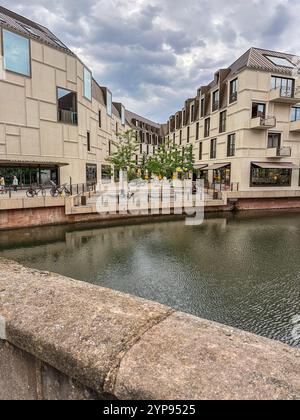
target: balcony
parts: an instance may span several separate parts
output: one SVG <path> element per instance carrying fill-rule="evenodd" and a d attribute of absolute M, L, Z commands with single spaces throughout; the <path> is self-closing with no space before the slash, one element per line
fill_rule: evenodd
<path fill-rule="evenodd" d="M 78 123 L 77 112 L 73 112 L 68 110 L 60 109 L 58 111 L 58 121 L 64 123 L 77 125 Z"/>
<path fill-rule="evenodd" d="M 291 147 L 286 147 L 278 148 L 274 147 L 276 148 L 270 148 L 266 150 L 266 157 L 271 158 L 292 157 L 291 156 Z"/>
<path fill-rule="evenodd" d="M 217 111 L 219 108 L 219 101 L 215 101 L 212 105 L 212 112 Z"/>
<path fill-rule="evenodd" d="M 279 88 L 275 89 L 272 89 L 269 93 L 269 100 L 270 102 L 281 103 L 285 104 L 294 105 L 300 102 L 300 89 L 296 90 L 293 88 Z"/>
<path fill-rule="evenodd" d="M 300 132 L 300 120 L 298 120 L 290 122 L 290 131 L 293 132 Z"/>
<path fill-rule="evenodd" d="M 276 125 L 276 118 L 273 116 L 257 116 L 259 117 L 252 118 L 250 124 L 250 128 L 253 129 L 267 130 L 275 127 Z"/>

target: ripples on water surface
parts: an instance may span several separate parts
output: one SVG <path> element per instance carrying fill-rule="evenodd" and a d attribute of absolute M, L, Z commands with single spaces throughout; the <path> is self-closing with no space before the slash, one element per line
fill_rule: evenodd
<path fill-rule="evenodd" d="M 0 233 L 0 255 L 16 260 L 28 266 L 51 271 L 160 302 L 189 313 L 243 329 L 300 347 L 300 339 L 293 333 L 292 318 L 300 313 L 300 213 L 251 214 L 210 217 L 202 226 L 186 227 L 183 221 L 178 221 L 100 228 L 49 227 Z"/>

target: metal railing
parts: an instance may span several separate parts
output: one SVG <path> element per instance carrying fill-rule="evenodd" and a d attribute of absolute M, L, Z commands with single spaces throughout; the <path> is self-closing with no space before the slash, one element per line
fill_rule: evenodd
<path fill-rule="evenodd" d="M 258 116 L 260 119 L 260 125 L 263 127 L 272 127 L 276 126 L 276 118 L 277 117 L 268 115 L 266 116 Z"/>

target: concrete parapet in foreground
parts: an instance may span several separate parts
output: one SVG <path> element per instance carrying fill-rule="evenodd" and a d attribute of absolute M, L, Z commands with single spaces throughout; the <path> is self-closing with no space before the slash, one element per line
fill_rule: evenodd
<path fill-rule="evenodd" d="M 0 399 L 195 399 L 300 399 L 300 352 L 280 343 L 178 312 L 159 304 L 100 287 L 66 278 L 55 274 L 30 269 L 6 260 L 0 260 Z"/>

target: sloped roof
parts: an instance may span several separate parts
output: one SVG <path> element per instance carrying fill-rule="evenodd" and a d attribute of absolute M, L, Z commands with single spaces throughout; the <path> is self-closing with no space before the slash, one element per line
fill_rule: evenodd
<path fill-rule="evenodd" d="M 245 53 L 229 67 L 230 71 L 229 78 L 234 73 L 238 72 L 244 68 L 249 68 L 268 72 L 281 74 L 288 75 L 292 75 L 293 68 L 292 63 L 296 61 L 298 56 L 294 55 L 265 49 L 255 48 L 251 48 Z M 285 59 L 291 62 L 291 67 L 288 67 L 274 64 L 272 61 L 267 58 L 267 56 Z"/>
<path fill-rule="evenodd" d="M 43 26 L 30 20 L 7 9 L 1 6 L 0 7 L 0 25 L 5 28 L 10 29 L 21 34 L 33 39 L 37 40 L 54 48 L 61 50 L 67 54 L 74 55 L 74 53 L 60 40 L 49 30 Z"/>
<path fill-rule="evenodd" d="M 132 120 L 135 119 L 144 123 L 152 126 L 156 128 L 160 129 L 160 124 L 154 122 L 137 114 L 132 112 L 128 110 L 126 110 L 126 118 L 130 123 L 133 127 Z"/>

